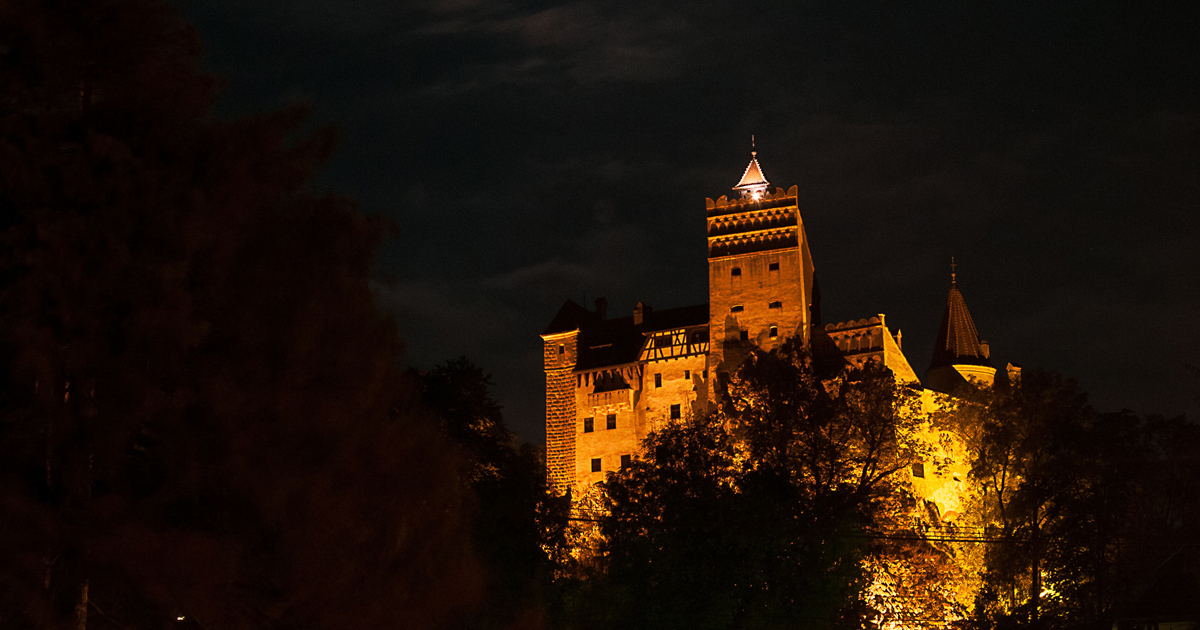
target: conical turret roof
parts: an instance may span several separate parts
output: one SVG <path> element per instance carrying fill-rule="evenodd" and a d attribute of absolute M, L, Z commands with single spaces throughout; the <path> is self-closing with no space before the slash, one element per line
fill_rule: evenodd
<path fill-rule="evenodd" d="M 984 350 L 974 323 L 961 292 L 953 280 L 951 286 L 929 369 L 953 365 L 978 365 L 992 367 Z"/>
<path fill-rule="evenodd" d="M 756 151 L 752 153 L 752 158 L 743 176 L 737 185 L 732 188 L 735 190 L 763 190 L 769 187 L 769 183 L 763 174 L 760 166 L 756 158 Z"/>

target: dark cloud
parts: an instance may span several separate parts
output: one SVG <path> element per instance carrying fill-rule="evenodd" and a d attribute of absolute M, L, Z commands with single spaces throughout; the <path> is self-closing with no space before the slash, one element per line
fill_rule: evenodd
<path fill-rule="evenodd" d="M 798 184 L 829 320 L 858 318 L 882 312 L 905 333 L 905 349 L 919 374 L 927 364 L 947 288 L 948 258 L 956 256 L 967 303 L 998 358 L 1077 375 L 1101 407 L 1195 414 L 1196 381 L 1183 368 L 1200 341 L 1188 318 L 1200 310 L 1195 210 L 1200 204 L 1200 120 L 1196 10 L 1187 5 L 1098 2 L 1013 2 L 984 6 L 957 3 L 663 2 L 653 1 L 496 2 L 483 0 L 204 3 L 180 1 L 207 41 L 209 67 L 230 78 L 222 108 L 229 116 L 309 99 L 316 123 L 339 125 L 343 146 L 317 185 L 355 195 L 367 210 L 393 217 L 402 232 L 382 256 L 379 301 L 398 313 L 413 363 L 426 365 L 465 353 L 493 372 L 513 423 L 526 438 L 541 439 L 539 332 L 563 300 L 606 295 L 616 313 L 643 299 L 663 308 L 705 301 L 703 198 L 726 194 L 745 166 L 748 137 L 757 134 L 764 171 L 778 185 Z"/>

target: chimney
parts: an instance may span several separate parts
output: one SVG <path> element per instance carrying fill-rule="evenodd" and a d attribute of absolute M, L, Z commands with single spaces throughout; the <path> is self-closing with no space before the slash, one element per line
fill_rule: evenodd
<path fill-rule="evenodd" d="M 595 305 L 595 312 L 600 320 L 606 320 L 607 304 L 607 300 L 603 296 L 595 299 L 594 303 Z"/>
<path fill-rule="evenodd" d="M 634 313 L 633 316 L 635 325 L 642 325 L 646 317 L 648 317 L 652 310 L 651 306 L 642 302 L 638 302 L 634 309 Z"/>

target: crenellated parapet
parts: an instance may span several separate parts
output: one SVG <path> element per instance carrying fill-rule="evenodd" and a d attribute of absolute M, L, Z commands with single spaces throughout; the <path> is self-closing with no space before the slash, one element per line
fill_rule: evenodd
<path fill-rule="evenodd" d="M 894 336 L 886 325 L 886 315 L 880 314 L 873 317 L 827 324 L 820 328 L 820 335 L 814 335 L 813 352 L 828 358 L 836 355 L 851 365 L 861 368 L 872 362 L 876 362 L 890 369 L 897 379 L 908 382 L 919 382 L 902 351 L 899 332 Z"/>
<path fill-rule="evenodd" d="M 793 185 L 787 191 L 779 187 L 764 192 L 759 199 L 747 198 L 730 198 L 724 195 L 715 200 L 706 197 L 706 208 L 710 217 L 718 215 L 753 211 L 772 208 L 793 203 L 798 196 L 798 187 Z"/>

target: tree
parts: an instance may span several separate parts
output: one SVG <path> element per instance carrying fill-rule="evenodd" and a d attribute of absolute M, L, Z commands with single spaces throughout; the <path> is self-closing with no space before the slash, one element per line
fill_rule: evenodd
<path fill-rule="evenodd" d="M 910 396 L 881 369 L 849 370 L 822 380 L 798 339 L 769 352 L 755 351 L 723 387 L 727 394 L 718 413 L 681 420 L 654 431 L 642 445 L 645 455 L 602 483 L 604 508 L 599 526 L 603 553 L 601 571 L 583 583 L 567 605 L 567 617 L 580 628 L 622 625 L 633 627 L 747 628 L 807 625 L 858 627 L 861 615 L 862 561 L 871 548 L 871 529 L 894 490 L 893 473 L 910 465 L 916 421 L 903 414 Z"/>
<path fill-rule="evenodd" d="M 419 386 L 419 402 L 436 416 L 443 432 L 459 449 L 468 486 L 478 504 L 473 524 L 473 544 L 486 570 L 485 603 L 464 623 L 478 628 L 510 628 L 520 624 L 541 624 L 557 566 L 564 561 L 569 498 L 557 495 L 549 485 L 543 451 L 529 444 L 518 444 L 504 422 L 501 406 L 490 396 L 490 376 L 463 356 L 424 372 L 412 372 Z"/>
<path fill-rule="evenodd" d="M 210 118 L 217 81 L 195 70 L 200 45 L 191 29 L 155 0 L 0 3 L 0 206 L 7 221 L 0 252 L 0 356 L 6 358 L 0 446 L 0 489 L 5 537 L 0 542 L 0 589 L 8 595 L 7 626 L 83 628 L 98 616 L 111 625 L 159 627 L 181 616 L 210 628 L 379 626 L 401 619 L 411 628 L 442 623 L 474 600 L 480 580 L 468 543 L 467 500 L 450 448 L 433 424 L 405 411 L 394 323 L 376 310 L 367 283 L 384 230 L 381 221 L 362 217 L 348 199 L 306 193 L 304 184 L 333 148 L 330 132 L 290 146 L 286 141 L 304 117 L 300 109 L 228 123 Z"/>

